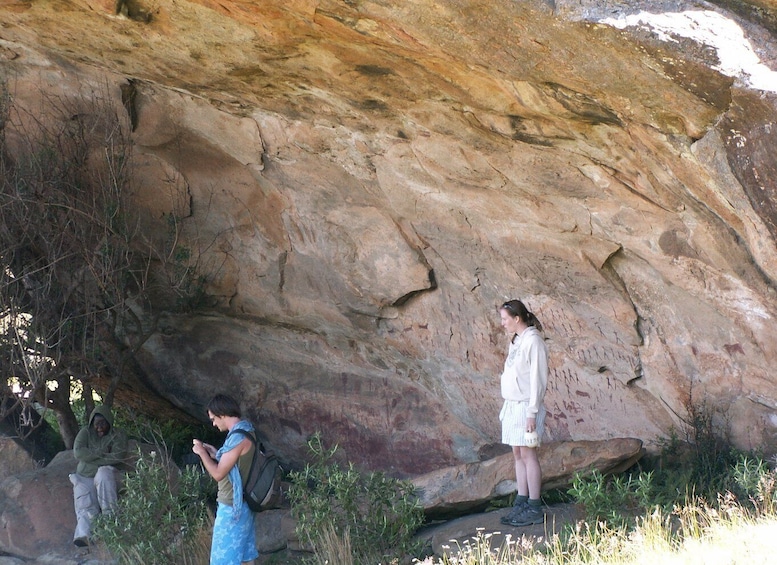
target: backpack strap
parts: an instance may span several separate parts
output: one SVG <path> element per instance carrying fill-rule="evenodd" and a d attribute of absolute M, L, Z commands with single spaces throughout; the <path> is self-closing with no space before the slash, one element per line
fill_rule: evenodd
<path fill-rule="evenodd" d="M 250 464 L 244 471 L 246 476 L 243 476 L 243 472 L 240 473 L 244 488 L 246 487 L 246 483 L 254 465 L 254 452 L 255 450 L 259 449 L 254 434 L 242 429 L 236 429 L 232 431 L 247 438 L 252 442 L 254 451 L 247 452 L 246 454 L 240 456 L 237 465 L 240 472 L 240 463 L 246 458 L 250 458 Z M 244 489 L 244 496 L 246 494 Z"/>
<path fill-rule="evenodd" d="M 250 439 L 256 448 L 262 452 L 266 451 L 262 442 L 258 440 L 255 430 L 253 433 L 242 429 L 236 429 L 231 433 L 237 433 L 242 435 Z"/>

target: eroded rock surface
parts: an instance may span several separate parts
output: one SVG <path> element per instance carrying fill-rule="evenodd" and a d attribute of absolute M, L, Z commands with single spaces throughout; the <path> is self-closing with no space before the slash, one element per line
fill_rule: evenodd
<path fill-rule="evenodd" d="M 204 419 L 203 403 L 217 390 L 234 393 L 285 460 L 302 461 L 307 437 L 318 430 L 357 465 L 408 476 L 475 461 L 499 439 L 498 377 L 507 345 L 494 309 L 507 298 L 523 298 L 544 324 L 551 354 L 548 431 L 550 441 L 640 438 L 648 445 L 682 423 L 687 404 L 708 400 L 737 446 L 777 452 L 775 280 L 775 94 L 719 70 L 720 52 L 701 42 L 638 25 L 617 28 L 600 20 L 639 11 L 642 6 L 558 3 L 555 11 L 545 2 L 424 0 L 414 2 L 269 0 L 260 3 L 160 1 L 122 18 L 103 0 L 8 2 L 1 4 L 0 60 L 17 107 L 39 113 L 47 101 L 104 96 L 133 126 L 138 207 L 147 210 L 148 237 L 163 237 L 171 215 L 181 222 L 184 242 L 207 280 L 208 308 L 185 314 L 166 313 L 136 358 L 146 381 L 124 395 L 160 395 L 191 415 Z M 768 71 L 776 59 L 772 32 L 709 5 L 672 3 L 666 10 L 713 10 L 737 24 Z"/>
<path fill-rule="evenodd" d="M 67 475 L 75 471 L 77 462 L 73 456 L 72 451 L 61 452 L 49 465 L 44 468 L 4 477 L 0 485 L 0 519 L 2 536 L 0 545 L 7 554 L 28 559 L 33 559 L 49 553 L 61 554 L 73 551 L 72 540 L 76 521 L 73 507 L 72 486 Z"/>

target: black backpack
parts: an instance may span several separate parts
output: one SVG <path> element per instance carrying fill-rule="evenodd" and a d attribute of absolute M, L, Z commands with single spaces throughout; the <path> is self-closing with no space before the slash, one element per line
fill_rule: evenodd
<path fill-rule="evenodd" d="M 273 452 L 265 449 L 262 443 L 257 441 L 255 435 L 242 429 L 233 430 L 247 437 L 251 440 L 255 447 L 251 464 L 248 474 L 244 481 L 244 499 L 252 512 L 259 512 L 278 507 L 282 498 L 281 485 L 282 471 L 279 463 Z"/>

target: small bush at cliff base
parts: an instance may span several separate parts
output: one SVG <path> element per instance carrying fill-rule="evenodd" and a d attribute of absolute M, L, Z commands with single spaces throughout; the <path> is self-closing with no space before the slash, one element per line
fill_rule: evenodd
<path fill-rule="evenodd" d="M 187 563 L 199 561 L 193 558 L 192 553 L 207 553 L 208 543 L 199 543 L 197 538 L 210 538 L 210 517 L 199 471 L 191 467 L 180 473 L 165 454 L 154 451 L 147 455 L 141 454 L 136 466 L 136 471 L 127 475 L 119 497 L 118 510 L 112 514 L 98 516 L 94 523 L 93 534 L 98 541 L 103 542 L 115 558 L 122 564 L 167 565 L 174 563 Z"/>
<path fill-rule="evenodd" d="M 651 508 L 654 504 L 653 473 L 640 473 L 636 475 L 604 477 L 597 469 L 589 473 L 576 473 L 573 480 L 573 485 L 567 492 L 576 502 L 582 506 L 588 519 L 594 522 L 599 521 L 604 521 L 609 525 L 615 527 L 624 525 L 629 519 Z"/>
<path fill-rule="evenodd" d="M 387 557 L 413 555 L 419 551 L 412 537 L 423 521 L 423 512 L 411 483 L 388 477 L 382 473 L 360 474 L 350 463 L 346 469 L 331 461 L 338 447 L 327 449 L 322 446 L 320 437 L 317 433 L 308 443 L 313 460 L 303 471 L 290 473 L 291 486 L 288 492 L 293 514 L 297 521 L 297 533 L 301 542 L 311 545 L 318 554 L 329 545 L 320 537 L 327 532 L 331 538 L 348 540 L 355 563 L 370 562 L 376 563 Z"/>

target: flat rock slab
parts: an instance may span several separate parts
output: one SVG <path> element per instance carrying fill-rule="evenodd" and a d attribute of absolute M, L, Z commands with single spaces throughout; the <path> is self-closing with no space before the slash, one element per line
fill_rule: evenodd
<path fill-rule="evenodd" d="M 445 518 L 460 515 L 486 507 L 491 500 L 509 495 L 515 491 L 515 472 L 512 452 L 491 459 L 445 468 L 416 477 L 412 481 L 420 494 L 421 503 L 428 517 Z M 571 485 L 574 475 L 579 471 L 590 471 L 597 470 L 604 474 L 621 472 L 630 467 L 644 455 L 643 441 L 635 438 L 614 438 L 600 441 L 585 441 L 553 442 L 542 446 L 538 454 L 543 474 L 543 490 Z"/>
<path fill-rule="evenodd" d="M 584 513 L 574 504 L 561 503 L 543 507 L 546 523 L 522 527 L 514 527 L 501 524 L 500 519 L 509 512 L 510 507 L 497 510 L 475 514 L 447 521 L 441 524 L 430 526 L 419 532 L 418 536 L 429 543 L 437 556 L 457 554 L 463 549 L 474 544 L 480 538 L 487 539 L 493 549 L 501 547 L 508 539 L 512 542 L 519 543 L 528 549 L 543 543 L 567 524 L 574 524 L 583 519 Z"/>

